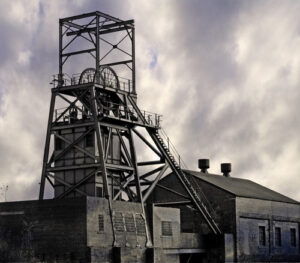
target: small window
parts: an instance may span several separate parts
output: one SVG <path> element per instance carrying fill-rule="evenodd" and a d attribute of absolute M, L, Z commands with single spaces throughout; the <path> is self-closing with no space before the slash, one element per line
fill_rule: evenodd
<path fill-rule="evenodd" d="M 87 134 L 85 138 L 85 146 L 88 147 L 94 147 L 94 133 L 92 132 L 88 134 Z"/>
<path fill-rule="evenodd" d="M 164 221 L 160 222 L 162 223 L 162 236 L 172 236 L 172 222 L 168 221 Z"/>
<path fill-rule="evenodd" d="M 103 197 L 103 192 L 102 187 L 96 187 L 96 196 L 99 197 Z"/>
<path fill-rule="evenodd" d="M 99 232 L 103 232 L 104 230 L 104 215 L 99 215 L 98 218 L 99 230 L 98 228 Z"/>
<path fill-rule="evenodd" d="M 120 232 L 124 232 L 124 227 L 123 214 L 120 212 L 115 212 L 113 219 L 114 227 L 115 231 Z"/>
<path fill-rule="evenodd" d="M 280 247 L 281 245 L 281 228 L 279 227 L 275 227 L 275 246 L 276 246 Z"/>
<path fill-rule="evenodd" d="M 295 228 L 291 228 L 290 231 L 290 238 L 291 246 L 296 247 L 296 229 Z"/>
<path fill-rule="evenodd" d="M 262 246 L 266 246 L 266 237 L 265 226 L 259 226 L 259 245 Z"/>
<path fill-rule="evenodd" d="M 132 214 L 129 214 L 125 216 L 125 221 L 126 231 L 129 232 L 135 232 L 136 228 L 135 227 L 134 219 Z"/>

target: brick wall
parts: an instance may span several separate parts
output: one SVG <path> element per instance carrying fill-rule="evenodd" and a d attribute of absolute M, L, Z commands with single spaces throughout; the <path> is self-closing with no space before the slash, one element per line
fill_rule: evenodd
<path fill-rule="evenodd" d="M 86 262 L 86 221 L 85 213 L 86 209 L 86 203 L 85 198 L 73 198 L 75 199 L 59 200 L 29 201 L 0 203 L 0 254 L 1 262 L 22 262 L 31 260 L 30 262 L 46 261 L 51 263 L 51 260 L 64 260 L 64 262 Z"/>

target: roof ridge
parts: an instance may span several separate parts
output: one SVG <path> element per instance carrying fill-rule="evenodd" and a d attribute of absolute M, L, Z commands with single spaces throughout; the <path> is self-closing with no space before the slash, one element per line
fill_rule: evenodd
<path fill-rule="evenodd" d="M 184 172 L 189 174 L 200 180 L 201 180 L 222 190 L 232 194 L 238 197 L 254 198 L 263 200 L 267 200 L 281 202 L 289 203 L 300 204 L 299 202 L 287 196 L 267 187 L 252 180 L 243 178 L 233 177 L 225 177 L 221 175 L 208 173 L 209 174 L 205 174 L 199 171 L 183 170 Z"/>

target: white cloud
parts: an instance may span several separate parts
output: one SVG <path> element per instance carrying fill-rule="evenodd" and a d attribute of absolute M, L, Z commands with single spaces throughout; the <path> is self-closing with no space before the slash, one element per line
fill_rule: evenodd
<path fill-rule="evenodd" d="M 9 199 L 35 198 L 38 191 L 50 93 L 49 76 L 58 71 L 58 18 L 100 9 L 117 17 L 128 19 L 134 18 L 136 27 L 137 86 L 139 106 L 143 109 L 164 114 L 164 126 L 190 168 L 196 169 L 196 159 L 203 157 L 211 157 L 211 172 L 219 172 L 219 163 L 224 160 L 233 162 L 233 176 L 248 177 L 295 198 L 300 198 L 300 191 L 294 186 L 300 183 L 299 171 L 300 145 L 298 136 L 300 129 L 298 112 L 300 79 L 299 75 L 300 63 L 300 32 L 299 3 L 294 1 L 253 1 L 245 3 L 235 1 L 85 1 L 78 0 L 73 4 L 69 1 L 0 1 L 0 25 L 4 40 L 1 44 L 0 56 L 2 63 L 0 67 L 0 149 L 1 183 L 9 184 Z M 149 67 L 155 54 L 157 58 L 155 67 Z M 22 184 L 28 188 L 22 189 Z"/>

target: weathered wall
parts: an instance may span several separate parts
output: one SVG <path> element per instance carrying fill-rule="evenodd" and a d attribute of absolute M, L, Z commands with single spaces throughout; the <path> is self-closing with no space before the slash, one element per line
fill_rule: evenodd
<path fill-rule="evenodd" d="M 195 178 L 202 191 L 205 195 L 211 204 L 215 211 L 212 215 L 216 221 L 219 225 L 223 232 L 228 233 L 235 233 L 235 200 L 233 195 L 222 190 L 212 185 Z M 180 208 L 181 214 L 181 231 L 190 233 L 194 232 L 206 234 L 210 233 L 210 231 L 201 215 L 196 211 L 189 207 L 177 205 L 176 207 Z M 149 199 L 149 202 L 162 203 L 169 202 L 183 201 L 188 200 L 182 197 L 164 189 L 157 187 L 153 192 Z M 179 181 L 175 176 L 176 175 L 171 174 L 163 179 L 160 184 L 169 188 L 185 196 L 187 196 L 186 192 Z"/>
<path fill-rule="evenodd" d="M 300 262 L 299 247 L 299 233 L 300 211 L 300 205 L 255 199 L 243 198 L 236 198 L 237 241 L 237 249 L 239 262 L 259 261 L 264 262 L 282 262 L 286 261 L 293 262 Z M 259 226 L 265 226 L 266 244 L 261 246 L 259 243 Z M 279 227 L 281 232 L 281 245 L 279 246 L 275 244 L 275 227 Z M 296 229 L 296 246 L 292 246 L 291 241 L 291 236 L 290 229 L 292 228 Z"/>
<path fill-rule="evenodd" d="M 49 262 L 54 262 L 54 260 L 60 260 L 64 262 L 87 262 L 86 237 L 86 212 L 86 203 L 85 198 L 73 198 L 75 199 L 61 200 L 27 201 L 17 202 L 0 203 L 0 262 L 38 262 L 42 261 Z"/>
<path fill-rule="evenodd" d="M 0 203 L 0 262 L 59 262 L 99 262 L 146 262 L 146 234 L 145 221 L 142 215 L 141 204 L 113 201 L 113 218 L 116 235 L 116 243 L 113 244 L 112 225 L 108 208 L 108 202 L 105 198 L 87 197 L 81 198 L 70 198 L 58 200 L 29 201 L 6 203 Z M 113 245 L 117 247 L 113 249 Z"/>
<path fill-rule="evenodd" d="M 142 216 L 142 209 L 140 204 L 127 202 L 115 201 L 113 203 L 113 209 L 114 213 L 113 216 L 114 228 L 116 235 L 115 246 L 120 248 L 112 251 L 113 241 L 112 223 L 111 222 L 108 206 L 108 201 L 102 198 L 87 197 L 87 245 L 92 248 L 91 253 L 92 262 L 111 262 L 113 253 L 116 261 L 117 262 L 145 262 L 146 244 L 147 240 L 146 235 L 145 221 Z M 103 218 L 103 225 L 99 226 L 99 216 Z"/>
<path fill-rule="evenodd" d="M 163 207 L 154 207 L 153 210 L 153 241 L 154 247 L 163 248 L 180 248 L 180 211 L 179 209 Z M 170 222 L 171 227 L 171 231 L 170 235 L 164 235 L 162 229 L 163 228 L 162 224 L 163 220 L 165 222 Z"/>
<path fill-rule="evenodd" d="M 215 220 L 218 224 L 221 229 L 223 233 L 231 233 L 235 234 L 235 197 L 234 195 L 216 187 L 216 186 L 212 185 L 201 180 L 197 180 L 202 190 L 206 197 L 209 201 L 213 208 L 214 212 L 212 215 Z"/>
<path fill-rule="evenodd" d="M 153 216 L 152 220 L 153 224 L 153 242 L 155 258 L 155 262 L 170 262 L 179 263 L 179 254 L 174 254 L 166 253 L 165 249 L 169 249 L 180 248 L 180 210 L 175 208 L 159 207 L 153 207 Z M 169 226 L 166 230 L 168 231 L 167 235 L 163 233 L 163 227 L 162 222 L 168 222 Z"/>

